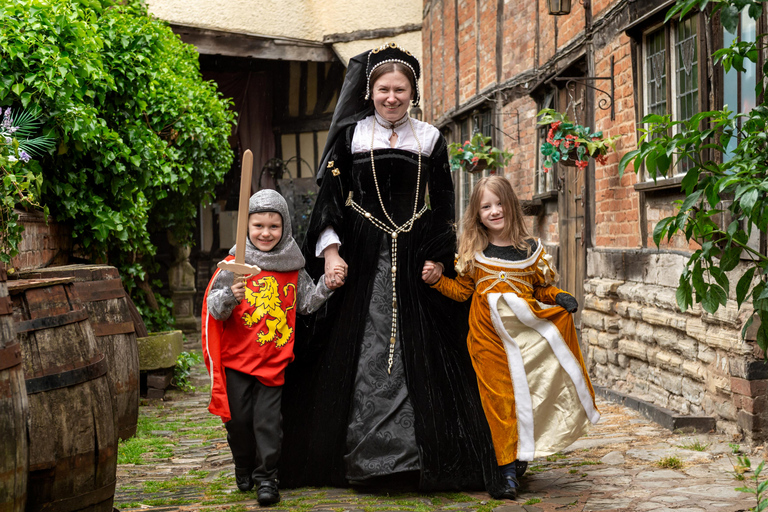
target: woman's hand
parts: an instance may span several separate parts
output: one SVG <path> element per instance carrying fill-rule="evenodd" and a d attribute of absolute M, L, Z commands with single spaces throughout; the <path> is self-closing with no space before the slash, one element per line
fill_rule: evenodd
<path fill-rule="evenodd" d="M 325 263 L 324 267 L 325 273 L 325 283 L 328 288 L 334 290 L 343 284 L 347 275 L 348 267 L 344 259 L 339 256 L 337 244 L 332 244 L 325 248 L 323 252 Z"/>
<path fill-rule="evenodd" d="M 430 285 L 435 284 L 440 278 L 442 274 L 443 270 L 443 266 L 441 263 L 432 261 L 430 260 L 426 260 L 422 270 L 422 278 L 424 282 Z"/>

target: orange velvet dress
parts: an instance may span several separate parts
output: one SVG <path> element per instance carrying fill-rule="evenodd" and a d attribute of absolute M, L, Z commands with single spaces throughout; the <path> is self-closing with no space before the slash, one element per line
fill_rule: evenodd
<path fill-rule="evenodd" d="M 472 297 L 469 319 L 468 349 L 475 369 L 483 407 L 490 427 L 498 464 L 507 464 L 515 460 L 530 461 L 534 458 L 553 454 L 566 447 L 586 432 L 589 424 L 599 421 L 599 413 L 595 405 L 594 393 L 579 346 L 572 315 L 555 303 L 555 296 L 563 291 L 551 285 L 558 276 L 539 240 L 531 256 L 522 261 L 509 261 L 476 254 L 473 272 L 450 279 L 444 276 L 433 286 L 444 295 L 458 301 L 464 301 Z"/>

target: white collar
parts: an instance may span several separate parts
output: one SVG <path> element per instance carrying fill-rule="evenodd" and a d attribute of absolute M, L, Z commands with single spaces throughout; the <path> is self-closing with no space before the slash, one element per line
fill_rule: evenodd
<path fill-rule="evenodd" d="M 394 124 L 394 130 L 397 132 L 399 128 L 401 128 L 406 125 L 409 118 L 408 112 L 406 112 L 404 116 L 395 122 L 393 123 L 387 120 L 376 111 L 374 109 L 375 122 L 378 122 L 380 127 L 392 130 L 391 126 Z"/>
<path fill-rule="evenodd" d="M 537 242 L 537 246 L 533 253 L 526 259 L 514 262 L 497 258 L 491 258 L 484 255 L 482 251 L 475 252 L 475 260 L 483 264 L 488 264 L 499 267 L 518 269 L 526 268 L 534 264 L 543 250 L 543 246 L 540 239 Z"/>

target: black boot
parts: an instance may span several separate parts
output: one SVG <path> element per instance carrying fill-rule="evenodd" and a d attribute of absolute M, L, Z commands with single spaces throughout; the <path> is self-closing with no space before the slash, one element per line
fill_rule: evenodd
<path fill-rule="evenodd" d="M 280 502 L 280 495 L 276 479 L 271 480 L 265 480 L 261 481 L 257 493 L 258 503 L 263 506 L 271 505 Z"/>
<path fill-rule="evenodd" d="M 236 466 L 235 470 L 236 484 L 238 489 L 243 492 L 247 492 L 251 490 L 254 486 L 254 482 L 252 478 L 252 469 L 238 468 Z"/>

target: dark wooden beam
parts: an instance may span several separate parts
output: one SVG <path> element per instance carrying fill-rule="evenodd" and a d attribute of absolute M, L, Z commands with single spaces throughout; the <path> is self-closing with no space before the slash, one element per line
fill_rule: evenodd
<path fill-rule="evenodd" d="M 392 37 L 405 33 L 420 31 L 423 26 L 419 23 L 414 24 L 408 24 L 397 27 L 393 27 L 367 30 L 359 30 L 353 32 L 330 34 L 323 37 L 323 43 L 328 44 L 350 42 L 360 40 L 368 40 Z"/>
<path fill-rule="evenodd" d="M 327 62 L 337 60 L 331 48 L 320 42 L 283 38 L 276 38 L 238 33 L 212 30 L 171 24 L 171 28 L 186 43 L 194 45 L 199 53 L 210 55 L 222 55 L 273 60 L 312 61 Z"/>

